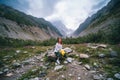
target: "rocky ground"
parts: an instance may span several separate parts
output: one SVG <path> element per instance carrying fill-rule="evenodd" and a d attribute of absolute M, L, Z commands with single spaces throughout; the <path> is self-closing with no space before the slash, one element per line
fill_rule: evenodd
<path fill-rule="evenodd" d="M 81 44 L 77 45 L 66 45 L 63 47 L 67 47 L 66 50 L 67 54 L 67 58 L 66 58 L 61 61 L 61 64 L 57 64 L 54 60 L 54 56 L 51 49 L 53 48 L 51 47 L 46 47 L 48 48 L 44 50 L 46 52 L 40 52 L 42 51 L 35 52 L 36 50 L 40 50 L 41 48 L 36 47 L 32 47 L 33 51 L 34 49 L 33 53 L 30 54 L 28 49 L 26 51 L 22 49 L 20 50 L 16 50 L 15 53 L 18 54 L 22 52 L 23 54 L 27 54 L 32 55 L 31 56 L 25 59 L 21 60 L 20 61 L 16 59 L 12 60 L 12 61 L 11 65 L 4 65 L 4 67 L 1 67 L 0 72 L 0 80 L 118 80 L 120 79 L 119 58 L 119 53 L 118 51 L 114 51 L 113 48 L 108 46 L 109 45 L 101 44 Z M 5 59 L 10 60 L 6 58 L 14 57 L 12 56 L 6 56 L 2 59 Z M 109 61 L 111 62 L 115 62 L 113 63 L 109 63 Z M 41 53 L 39 54 L 34 54 L 36 53 Z M 48 56 L 52 56 L 51 58 Z M 29 49 L 31 49 L 30 47 Z M 43 48 L 41 49 L 43 50 Z M 119 50 L 119 47 L 118 48 Z M 49 55 L 46 55 L 47 54 Z"/>

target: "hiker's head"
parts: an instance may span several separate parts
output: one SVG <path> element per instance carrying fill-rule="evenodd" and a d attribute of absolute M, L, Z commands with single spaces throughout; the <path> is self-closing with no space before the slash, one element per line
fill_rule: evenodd
<path fill-rule="evenodd" d="M 58 43 L 62 44 L 62 38 L 58 38 Z"/>

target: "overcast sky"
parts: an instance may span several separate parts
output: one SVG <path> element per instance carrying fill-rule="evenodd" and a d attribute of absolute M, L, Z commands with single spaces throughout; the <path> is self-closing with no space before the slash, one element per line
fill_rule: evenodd
<path fill-rule="evenodd" d="M 79 25 L 83 22 L 84 22 L 85 19 L 95 13 L 100 9 L 106 5 L 107 5 L 107 3 L 111 0 L 0 0 L 0 3 L 4 3 L 5 4 L 13 7 L 14 8 L 26 13 L 27 14 L 37 17 L 41 18 L 41 17 L 46 19 L 47 20 L 51 22 L 57 20 L 61 20 L 66 26 L 66 27 L 74 30 L 79 27 Z"/>

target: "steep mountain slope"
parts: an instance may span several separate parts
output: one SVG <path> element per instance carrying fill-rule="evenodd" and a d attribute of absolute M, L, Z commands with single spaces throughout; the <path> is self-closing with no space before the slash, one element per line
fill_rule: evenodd
<path fill-rule="evenodd" d="M 104 31 L 107 33 L 109 33 L 109 30 L 111 26 L 115 27 L 120 26 L 119 24 L 120 22 L 120 0 L 111 0 L 108 4 L 108 5 L 103 8 L 97 12 L 97 13 L 90 17 L 86 19 L 84 23 L 82 23 L 79 27 L 74 33 L 75 36 L 81 36 L 88 35 L 90 33 L 95 33 L 99 31 L 99 30 Z"/>
<path fill-rule="evenodd" d="M 14 38 L 28 40 L 26 39 L 35 40 L 43 40 L 48 39 L 52 37 L 54 38 L 57 37 L 62 36 L 60 32 L 49 22 L 45 20 L 42 18 L 38 18 L 28 15 L 25 14 L 14 9 L 4 5 L 0 5 L 0 36 Z"/>
<path fill-rule="evenodd" d="M 54 21 L 52 23 L 61 33 L 64 37 L 67 36 L 72 32 L 74 31 L 70 29 L 69 29 L 64 25 L 62 21 L 58 20 Z"/>

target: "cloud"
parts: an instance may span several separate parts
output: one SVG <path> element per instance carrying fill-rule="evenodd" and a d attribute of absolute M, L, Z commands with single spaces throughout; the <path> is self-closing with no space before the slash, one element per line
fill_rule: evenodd
<path fill-rule="evenodd" d="M 60 0 L 33 0 L 35 1 L 31 0 L 28 0 L 29 8 L 27 12 L 28 14 L 38 17 L 45 17 L 51 15 L 53 13 L 55 4 Z"/>
<path fill-rule="evenodd" d="M 84 22 L 84 20 L 88 17 L 92 15 L 96 12 L 101 8 L 107 4 L 110 0 L 103 1 L 103 0 L 102 1 L 98 0 L 61 0 L 60 2 L 56 4 L 54 12 L 52 15 L 46 17 L 47 20 L 51 21 L 57 19 L 58 19 L 62 20 L 64 24 L 65 24 L 67 28 L 70 28 L 74 30 L 80 25 L 80 23 Z"/>
<path fill-rule="evenodd" d="M 86 18 L 94 14 L 95 13 L 109 2 L 111 0 L 0 0 L 0 2 L 4 2 L 4 3 L 13 7 L 19 10 L 36 17 L 42 17 L 49 21 L 61 20 L 66 26 L 66 27 L 74 30 L 78 28 L 81 23 L 85 21 Z"/>

